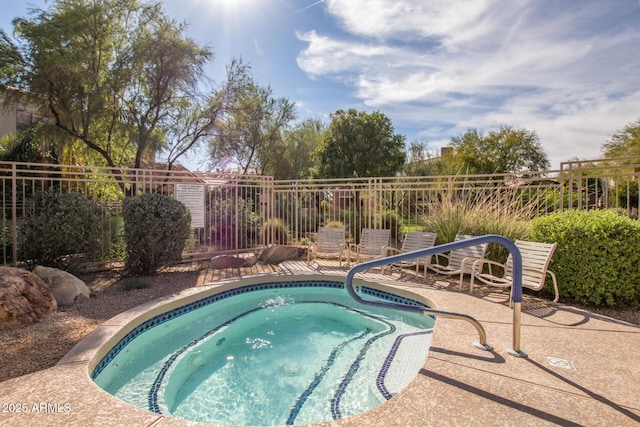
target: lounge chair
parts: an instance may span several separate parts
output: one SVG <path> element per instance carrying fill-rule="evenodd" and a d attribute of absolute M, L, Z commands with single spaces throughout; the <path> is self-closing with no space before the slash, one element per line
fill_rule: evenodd
<path fill-rule="evenodd" d="M 370 229 L 364 228 L 360 234 L 360 244 L 350 244 L 349 246 L 348 265 L 352 258 L 352 254 L 354 254 L 356 263 L 379 258 L 386 256 L 386 248 L 388 247 L 390 238 L 390 229 Z"/>
<path fill-rule="evenodd" d="M 433 256 L 436 258 L 436 264 L 430 261 L 426 267 L 438 274 L 449 275 L 460 275 L 459 284 L 461 290 L 464 274 L 471 274 L 473 264 L 476 260 L 484 258 L 487 247 L 486 243 L 481 244 L 473 245 L 450 251 L 448 254 L 437 254 Z M 476 236 L 459 234 L 455 236 L 455 241 L 465 240 Z M 442 265 L 437 262 L 441 257 L 448 261 L 446 265 Z"/>
<path fill-rule="evenodd" d="M 319 227 L 317 235 L 316 241 L 309 244 L 307 249 L 307 264 L 310 265 L 312 260 L 312 254 L 314 259 L 321 258 L 339 258 L 339 265 L 342 266 L 342 259 L 344 258 L 347 247 L 345 241 L 345 227 Z"/>
<path fill-rule="evenodd" d="M 434 246 L 436 241 L 437 233 L 431 232 L 423 232 L 414 231 L 406 233 L 401 248 L 387 247 L 387 254 L 390 255 L 405 253 Z M 416 269 L 416 274 L 418 274 L 420 265 L 424 265 L 424 272 L 426 276 L 428 258 L 424 256 L 424 258 L 409 260 L 393 264 L 393 266 L 402 268 L 415 267 Z M 384 271 L 385 267 L 383 267 L 383 273 Z"/>
<path fill-rule="evenodd" d="M 553 302 L 557 303 L 559 299 L 559 295 L 556 277 L 554 273 L 548 269 L 549 263 L 557 245 L 553 244 L 516 240 L 515 243 L 521 254 L 522 262 L 522 286 L 537 291 L 541 290 L 545 284 L 547 274 L 551 276 L 554 288 L 555 296 Z M 513 265 L 512 256 L 510 253 L 504 264 L 485 259 L 478 260 L 473 263 L 470 284 L 470 292 L 473 293 L 473 288 L 476 280 L 486 285 L 510 288 L 510 303 L 511 298 L 513 279 Z M 500 267 L 500 273 L 494 272 L 496 266 Z M 484 272 L 486 266 L 488 266 L 488 272 Z"/>

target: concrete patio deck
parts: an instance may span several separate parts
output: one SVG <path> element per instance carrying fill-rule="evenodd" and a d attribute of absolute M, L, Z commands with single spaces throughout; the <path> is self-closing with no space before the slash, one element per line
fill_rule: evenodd
<path fill-rule="evenodd" d="M 357 276 L 369 280 L 383 282 L 428 297 L 438 309 L 469 314 L 481 322 L 494 349 L 490 352 L 477 349 L 471 343 L 477 339 L 476 330 L 464 321 L 438 318 L 429 355 L 420 372 L 405 390 L 380 406 L 360 415 L 318 425 L 331 426 L 522 426 L 631 426 L 640 425 L 640 328 L 626 323 L 569 307 L 525 296 L 522 309 L 521 348 L 529 357 L 520 358 L 509 355 L 506 350 L 513 342 L 512 311 L 506 303 L 508 293 L 483 289 L 474 295 L 458 290 L 457 283 L 433 276 L 425 283 L 408 271 L 382 275 L 375 271 Z M 130 406 L 101 390 L 89 378 L 88 365 L 91 344 L 103 339 L 117 328 L 107 321 L 52 368 L 0 383 L 0 426 L 172 426 L 203 425 L 178 420 Z M 304 261 L 281 263 L 279 276 L 310 272 Z M 313 271 L 333 275 L 347 272 L 328 262 L 313 266 Z"/>

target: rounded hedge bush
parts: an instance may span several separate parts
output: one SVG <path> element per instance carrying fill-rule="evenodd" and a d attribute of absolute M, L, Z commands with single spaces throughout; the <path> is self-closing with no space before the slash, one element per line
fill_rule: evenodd
<path fill-rule="evenodd" d="M 101 218 L 101 212 L 97 205 L 78 192 L 62 192 L 57 190 L 36 193 L 34 197 L 34 214 L 28 218 L 20 229 L 20 242 L 18 248 L 19 258 L 28 269 L 38 265 L 42 265 L 61 269 L 73 272 L 80 271 L 84 262 L 94 261 L 100 248 L 102 235 Z"/>
<path fill-rule="evenodd" d="M 191 217 L 186 205 L 168 196 L 157 194 L 144 194 L 125 199 L 123 206 L 124 229 L 126 248 L 125 270 L 128 275 L 136 276 L 156 274 L 159 270 L 181 260 L 183 251 L 187 240 L 190 236 Z"/>
<path fill-rule="evenodd" d="M 640 223 L 612 210 L 593 210 L 589 211 L 569 210 L 534 219 L 531 225 L 530 240 L 558 244 L 549 267 L 557 276 L 561 296 L 572 298 L 583 303 L 612 306 L 621 305 L 638 305 L 640 292 Z"/>

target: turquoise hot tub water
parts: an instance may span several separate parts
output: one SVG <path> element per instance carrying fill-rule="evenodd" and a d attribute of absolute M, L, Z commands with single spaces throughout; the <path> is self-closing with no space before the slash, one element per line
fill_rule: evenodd
<path fill-rule="evenodd" d="M 268 282 L 242 286 L 212 295 L 153 317 L 134 328 L 100 360 L 91 375 L 98 386 L 130 404 L 155 412 L 194 421 L 236 425 L 292 425 L 327 421 L 357 414 L 377 406 L 400 391 L 417 375 L 427 356 L 434 324 L 433 317 L 358 305 L 348 294 L 341 282 L 320 280 L 296 280 L 283 282 Z M 358 291 L 367 298 L 421 305 L 416 301 L 364 286 Z"/>

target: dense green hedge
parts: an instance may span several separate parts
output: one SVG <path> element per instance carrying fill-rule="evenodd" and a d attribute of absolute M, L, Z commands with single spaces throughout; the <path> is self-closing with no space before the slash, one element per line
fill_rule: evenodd
<path fill-rule="evenodd" d="M 159 194 L 144 194 L 125 199 L 123 206 L 124 228 L 126 247 L 125 271 L 129 275 L 135 276 L 155 274 L 162 268 L 181 260 L 182 255 L 186 242 L 190 235 L 191 216 L 185 205 L 170 197 Z"/>
<path fill-rule="evenodd" d="M 73 272 L 79 270 L 84 262 L 94 260 L 99 251 L 102 238 L 101 218 L 100 209 L 83 195 L 76 192 L 63 192 L 55 190 L 34 194 L 34 215 L 28 218 L 20 229 L 20 242 L 18 248 L 18 256 L 22 263 L 28 268 L 40 265 L 58 268 Z"/>
<path fill-rule="evenodd" d="M 589 211 L 569 210 L 538 218 L 532 221 L 530 240 L 558 244 L 549 268 L 557 275 L 558 283 L 561 296 L 569 297 L 581 302 L 599 305 L 604 304 L 611 306 L 620 305 L 638 305 L 640 295 L 640 225 L 637 220 L 630 219 L 612 210 L 593 210 Z"/>

